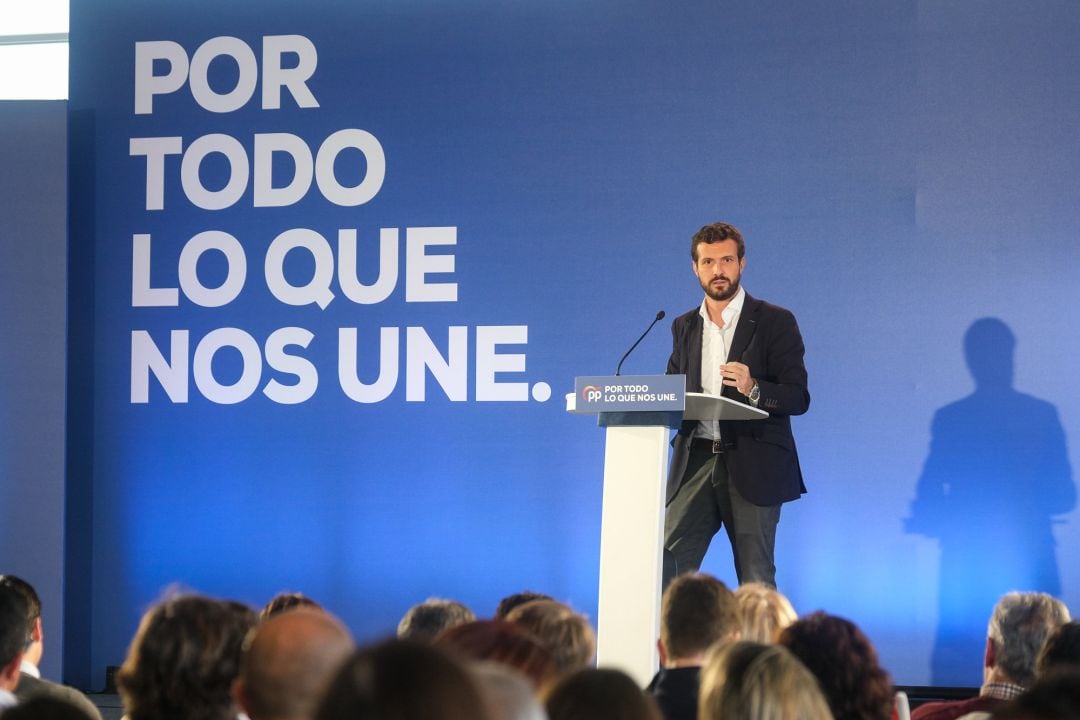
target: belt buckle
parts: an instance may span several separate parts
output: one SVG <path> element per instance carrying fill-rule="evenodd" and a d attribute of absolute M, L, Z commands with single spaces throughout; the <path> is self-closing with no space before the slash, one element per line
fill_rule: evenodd
<path fill-rule="evenodd" d="M 724 450 L 723 445 L 721 439 L 712 439 L 712 454 L 721 454 Z"/>

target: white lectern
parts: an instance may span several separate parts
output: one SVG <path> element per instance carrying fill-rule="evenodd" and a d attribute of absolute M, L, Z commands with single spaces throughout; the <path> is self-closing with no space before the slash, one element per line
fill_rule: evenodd
<path fill-rule="evenodd" d="M 672 403 L 658 403 L 651 399 L 666 394 L 653 392 L 611 393 L 611 403 L 603 402 L 604 387 L 649 387 L 649 382 L 660 382 L 669 388 L 673 379 L 685 388 L 685 376 L 640 376 L 579 379 L 577 392 L 566 396 L 568 412 L 598 414 L 600 424 L 606 427 L 600 561 L 597 665 L 624 670 L 644 688 L 660 666 L 656 643 L 659 633 L 665 494 L 668 472 L 670 431 L 684 420 L 751 420 L 769 417 L 765 411 L 722 397 L 697 393 L 678 393 L 681 411 L 672 411 Z M 589 390 L 601 395 L 596 403 L 583 402 Z"/>

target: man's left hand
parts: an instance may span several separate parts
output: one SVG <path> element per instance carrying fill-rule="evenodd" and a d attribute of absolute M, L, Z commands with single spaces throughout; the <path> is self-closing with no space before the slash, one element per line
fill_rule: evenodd
<path fill-rule="evenodd" d="M 720 366 L 723 385 L 734 387 L 741 394 L 748 396 L 754 385 L 755 380 L 751 377 L 749 368 L 747 365 L 737 362 L 730 362 Z"/>

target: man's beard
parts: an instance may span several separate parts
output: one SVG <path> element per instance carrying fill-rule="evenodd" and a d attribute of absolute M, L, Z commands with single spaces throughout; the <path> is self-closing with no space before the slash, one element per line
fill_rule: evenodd
<path fill-rule="evenodd" d="M 727 284 L 720 287 L 714 287 L 712 279 L 707 283 L 701 283 L 703 289 L 708 297 L 716 301 L 726 301 L 731 299 L 738 292 L 740 285 L 740 279 L 736 278 L 734 281 L 728 280 Z"/>

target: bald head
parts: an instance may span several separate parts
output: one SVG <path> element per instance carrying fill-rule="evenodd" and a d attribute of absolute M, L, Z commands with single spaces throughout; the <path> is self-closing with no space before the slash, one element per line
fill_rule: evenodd
<path fill-rule="evenodd" d="M 247 645 L 239 678 L 234 689 L 237 703 L 252 720 L 309 720 L 313 716 L 322 692 L 353 649 L 354 643 L 347 629 L 333 616 L 319 610 L 297 609 L 276 615 L 266 620 L 256 628 Z"/>

